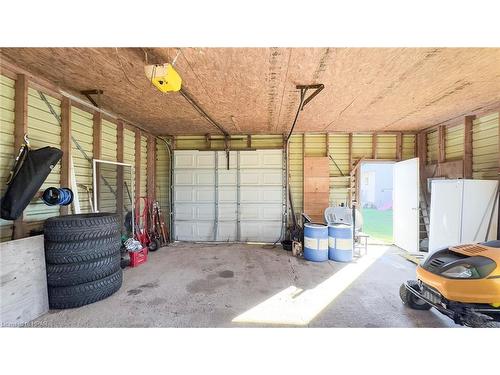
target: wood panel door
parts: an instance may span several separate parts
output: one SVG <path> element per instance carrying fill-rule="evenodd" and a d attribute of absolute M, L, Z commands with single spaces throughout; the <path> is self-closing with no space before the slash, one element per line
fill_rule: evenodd
<path fill-rule="evenodd" d="M 329 205 L 329 157 L 304 157 L 303 192 L 303 199 L 304 213 L 310 216 L 314 222 L 324 222 L 324 211 Z"/>

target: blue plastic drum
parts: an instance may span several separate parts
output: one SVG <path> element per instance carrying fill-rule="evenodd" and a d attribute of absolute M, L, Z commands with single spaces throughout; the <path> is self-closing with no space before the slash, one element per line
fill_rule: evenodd
<path fill-rule="evenodd" d="M 331 260 L 343 262 L 348 262 L 352 261 L 353 257 L 353 229 L 351 225 L 341 224 L 329 224 L 328 227 L 328 258 Z"/>
<path fill-rule="evenodd" d="M 304 259 L 311 261 L 320 262 L 328 260 L 328 228 L 326 225 L 309 223 L 304 223 Z"/>

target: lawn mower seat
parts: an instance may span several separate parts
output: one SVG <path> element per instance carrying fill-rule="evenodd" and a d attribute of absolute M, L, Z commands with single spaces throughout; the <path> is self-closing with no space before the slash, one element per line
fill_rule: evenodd
<path fill-rule="evenodd" d="M 495 248 L 500 248 L 500 240 L 493 240 L 485 242 L 479 244 L 482 245 Z"/>

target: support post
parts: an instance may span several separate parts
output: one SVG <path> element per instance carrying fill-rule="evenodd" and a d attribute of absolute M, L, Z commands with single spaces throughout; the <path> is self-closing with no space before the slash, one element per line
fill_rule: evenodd
<path fill-rule="evenodd" d="M 156 144 L 155 139 L 152 135 L 148 135 L 147 140 L 147 159 L 148 163 L 147 176 L 147 195 L 150 200 L 155 200 L 155 184 L 156 148 Z"/>
<path fill-rule="evenodd" d="M 99 112 L 94 112 L 93 119 L 93 159 L 101 159 L 102 149 L 102 114 Z M 100 182 L 101 170 L 99 163 L 96 166 L 96 185 L 97 207 L 94 207 L 94 210 L 96 210 L 101 206 L 100 187 Z"/>
<path fill-rule="evenodd" d="M 117 180 L 116 211 L 119 217 L 119 222 L 121 226 L 123 226 L 124 218 L 123 211 L 124 213 L 124 167 L 119 165 L 117 167 Z M 124 124 L 120 119 L 117 123 L 117 140 L 116 138 L 117 146 L 117 162 L 124 163 Z"/>
<path fill-rule="evenodd" d="M 28 133 L 28 79 L 26 75 L 22 74 L 17 76 L 15 87 L 15 111 L 14 144 L 14 152 L 17 157 L 19 150 L 24 142 L 24 135 Z M 12 236 L 13 240 L 22 238 L 26 236 L 25 230 L 26 231 L 24 219 L 25 215 L 23 211 L 20 217 L 13 222 L 13 231 Z"/>
<path fill-rule="evenodd" d="M 372 136 L 372 159 L 377 159 L 377 133 L 373 133 Z"/>
<path fill-rule="evenodd" d="M 141 185 L 140 181 L 141 171 L 141 132 L 140 130 L 136 128 L 135 131 L 135 197 L 141 197 L 142 192 L 141 191 Z M 139 209 L 139 207 L 136 208 Z"/>
<path fill-rule="evenodd" d="M 63 97 L 61 104 L 61 147 L 63 154 L 61 161 L 60 180 L 60 187 L 70 187 L 75 189 L 77 188 L 71 185 L 71 163 L 72 153 L 71 134 L 72 130 L 71 128 L 72 124 L 71 115 L 71 101 L 69 98 Z M 60 214 L 65 215 L 69 214 L 69 206 L 60 206 Z"/>
<path fill-rule="evenodd" d="M 473 122 L 476 116 L 466 116 L 464 119 L 464 145 L 463 168 L 463 175 L 465 179 L 471 179 L 473 176 L 473 172 L 472 155 L 473 151 L 472 144 L 472 132 Z M 499 162 L 500 165 L 500 159 Z"/>
<path fill-rule="evenodd" d="M 348 197 L 349 199 L 349 205 L 352 205 L 353 197 L 353 185 L 352 180 L 351 171 L 353 167 L 352 148 L 353 141 L 353 137 L 352 133 L 349 133 L 348 142 L 348 163 L 349 183 Z"/>
<path fill-rule="evenodd" d="M 400 132 L 398 132 L 396 136 L 396 159 L 397 161 L 401 161 L 402 160 L 403 142 L 402 143 L 403 134 Z"/>
<path fill-rule="evenodd" d="M 425 176 L 424 178 L 425 170 L 426 159 L 427 145 L 427 138 L 426 133 L 423 131 L 417 134 L 417 155 L 419 159 L 419 171 L 421 185 L 425 183 Z"/>
<path fill-rule="evenodd" d="M 445 140 L 446 134 L 446 128 L 443 124 L 438 127 L 438 163 L 444 163 L 446 160 L 446 138 Z"/>

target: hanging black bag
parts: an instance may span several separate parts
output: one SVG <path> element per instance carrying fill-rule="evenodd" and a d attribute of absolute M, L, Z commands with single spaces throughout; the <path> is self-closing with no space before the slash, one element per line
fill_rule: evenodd
<path fill-rule="evenodd" d="M 28 145 L 23 145 L 7 183 L 8 187 L 4 196 L 1 201 L 1 218 L 7 220 L 14 220 L 19 217 L 38 191 L 52 170 L 62 157 L 63 153 L 61 150 L 53 147 L 46 147 L 35 150 L 31 150 Z"/>

